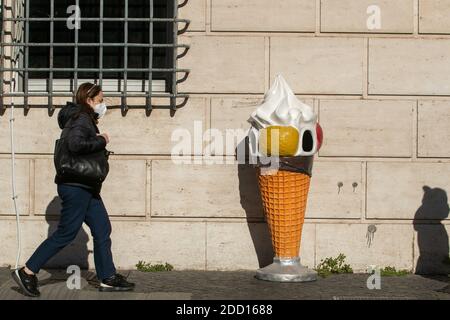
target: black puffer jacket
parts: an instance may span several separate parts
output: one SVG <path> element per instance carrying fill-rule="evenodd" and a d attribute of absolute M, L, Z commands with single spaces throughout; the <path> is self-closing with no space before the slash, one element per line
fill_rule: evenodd
<path fill-rule="evenodd" d="M 99 131 L 97 126 L 91 116 L 83 112 L 75 119 L 76 114 L 80 111 L 81 107 L 68 101 L 66 105 L 58 112 L 58 124 L 61 129 L 68 128 L 67 139 L 69 150 L 76 154 L 87 154 L 97 152 L 106 148 L 106 140 L 102 136 L 98 136 Z M 56 174 L 55 179 L 55 184 L 65 184 L 74 185 L 86 188 L 96 194 L 99 194 L 102 186 L 101 183 L 89 185 L 82 183 L 74 178 L 63 177 Z M 70 118 L 73 120 L 69 122 Z"/>

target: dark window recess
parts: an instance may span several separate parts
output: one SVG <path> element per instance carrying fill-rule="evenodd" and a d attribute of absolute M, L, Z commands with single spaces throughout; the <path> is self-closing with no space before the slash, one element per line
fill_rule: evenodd
<path fill-rule="evenodd" d="M 147 97 L 146 108 L 152 109 L 151 97 L 170 97 L 171 105 L 176 110 L 176 98 L 188 96 L 177 93 L 177 73 L 186 73 L 190 71 L 177 69 L 177 49 L 181 47 L 187 50 L 188 46 L 177 43 L 178 24 L 188 25 L 189 21 L 177 18 L 177 0 L 16 0 L 23 4 L 23 12 L 19 14 L 12 12 L 13 18 L 2 18 L 3 22 L 13 25 L 12 29 L 22 28 L 24 36 L 16 41 L 22 53 L 22 58 L 16 66 L 7 68 L 1 65 L 2 81 L 2 98 L 9 95 L 3 87 L 5 73 L 17 71 L 19 76 L 19 88 L 23 95 L 26 109 L 28 97 L 37 95 L 44 92 L 49 98 L 49 108 L 53 108 L 52 96 L 61 96 L 65 91 L 67 96 L 73 96 L 78 86 L 84 81 L 94 81 L 103 86 L 106 96 L 118 96 L 122 98 L 122 108 L 127 109 L 127 97 Z M 71 29 L 67 28 L 67 19 L 74 16 L 73 12 L 67 12 L 68 8 L 77 3 L 80 9 L 80 29 Z M 2 29 L 2 56 L 5 48 L 15 44 L 3 43 L 5 33 Z M 14 94 L 20 96 L 20 91 Z M 2 9 L 8 8 L 3 5 Z"/>

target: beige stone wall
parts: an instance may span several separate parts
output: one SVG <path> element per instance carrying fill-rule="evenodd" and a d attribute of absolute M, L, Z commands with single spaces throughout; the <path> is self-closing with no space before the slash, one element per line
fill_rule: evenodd
<path fill-rule="evenodd" d="M 358 271 L 372 265 L 414 269 L 419 256 L 420 244 L 417 238 L 441 233 L 440 218 L 448 207 L 448 193 L 450 189 L 450 1 L 424 0 L 189 0 L 181 10 L 181 16 L 193 20 L 187 33 L 180 36 L 180 42 L 190 44 L 192 49 L 179 61 L 180 67 L 191 69 L 191 74 L 178 88 L 191 95 L 188 103 L 172 117 L 167 109 L 155 109 L 148 118 L 142 110 L 130 110 L 124 118 L 118 109 L 110 110 L 99 127 L 111 136 L 110 149 L 116 152 L 111 161 L 111 173 L 104 186 L 103 196 L 113 223 L 113 248 L 117 265 L 121 268 L 131 268 L 140 260 L 171 263 L 178 269 L 220 270 L 255 269 L 271 261 L 272 253 L 267 227 L 264 221 L 254 173 L 250 168 L 233 164 L 209 165 L 201 162 L 202 148 L 194 147 L 191 155 L 201 156 L 196 163 L 179 165 L 170 160 L 172 131 L 182 127 L 193 135 L 209 128 L 221 129 L 248 129 L 247 119 L 277 74 L 283 75 L 300 99 L 314 107 L 324 130 L 324 145 L 316 157 L 301 251 L 303 262 L 313 268 L 323 258 L 345 253 L 349 263 Z M 46 109 L 32 109 L 25 117 L 21 111 L 16 113 L 17 173 L 20 211 L 23 216 L 24 260 L 46 236 L 58 213 L 52 156 L 54 140 L 60 134 L 55 115 L 49 116 Z M 0 255 L 0 264 L 12 264 L 15 257 L 15 235 L 13 209 L 10 197 L 9 124 L 7 111 L 0 119 L 0 239 L 3 245 Z M 88 239 L 89 230 L 85 230 L 75 244 L 52 261 L 50 265 L 61 265 L 76 260 L 76 252 L 92 248 L 92 239 Z M 366 21 L 373 14 L 366 11 L 371 4 L 379 7 L 381 16 L 381 29 L 369 30 Z M 232 160 L 234 147 L 215 151 L 214 159 Z M 417 211 L 427 213 L 422 228 L 414 229 L 413 222 Z M 371 243 L 367 239 L 368 226 L 374 224 L 377 229 Z M 435 197 L 424 197 L 423 186 L 432 187 Z M 450 219 L 441 222 L 450 232 Z M 92 252 L 87 258 L 92 268 Z M 437 248 L 424 248 L 432 253 Z"/>

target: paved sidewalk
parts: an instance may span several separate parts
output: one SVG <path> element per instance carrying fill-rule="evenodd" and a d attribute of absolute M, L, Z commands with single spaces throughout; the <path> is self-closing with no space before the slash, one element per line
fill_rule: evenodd
<path fill-rule="evenodd" d="M 364 299 L 441 299 L 450 300 L 450 278 L 445 276 L 435 277 L 425 277 L 413 275 L 394 277 L 381 277 L 381 290 L 369 290 L 366 286 L 367 274 L 338 275 L 322 278 L 315 282 L 307 283 L 275 283 L 258 280 L 254 278 L 254 272 L 244 271 L 233 272 L 199 271 L 179 271 L 148 273 L 136 271 L 122 271 L 121 273 L 129 276 L 129 280 L 137 284 L 136 291 L 127 293 L 104 293 L 98 292 L 94 273 L 87 271 L 82 271 L 81 290 L 69 290 L 66 285 L 67 275 L 64 270 L 46 270 L 39 273 L 41 295 L 40 299 L 74 300 L 79 299 L 129 299 L 156 300 L 160 299 L 185 300 L 222 299 L 227 300 L 258 299 L 328 299 Z M 11 271 L 5 268 L 0 269 L 0 300 L 9 299 L 31 299 L 22 295 L 10 275 Z"/>

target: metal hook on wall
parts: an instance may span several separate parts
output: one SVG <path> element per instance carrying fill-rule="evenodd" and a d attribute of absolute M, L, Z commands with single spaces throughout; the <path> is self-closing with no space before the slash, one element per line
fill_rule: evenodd
<path fill-rule="evenodd" d="M 338 185 L 338 195 L 340 192 L 340 190 L 343 186 L 343 182 L 338 182 L 337 187 Z"/>

